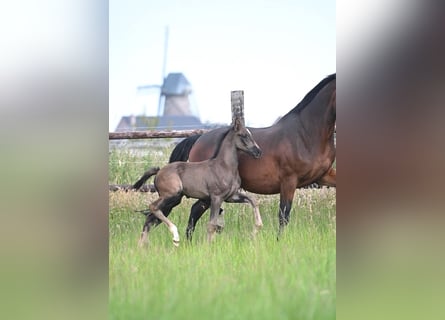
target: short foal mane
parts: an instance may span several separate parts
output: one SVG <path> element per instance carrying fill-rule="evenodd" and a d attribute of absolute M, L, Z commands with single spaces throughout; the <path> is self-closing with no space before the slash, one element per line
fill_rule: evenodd
<path fill-rule="evenodd" d="M 319 82 L 313 89 L 309 91 L 297 106 L 295 107 L 280 119 L 283 119 L 292 114 L 294 114 L 298 113 L 306 107 L 317 95 L 327 84 L 334 80 L 336 80 L 336 73 L 335 73 L 328 76 Z"/>
<path fill-rule="evenodd" d="M 216 148 L 214 153 L 210 159 L 212 159 L 216 158 L 219 153 L 220 150 L 223 142 L 226 137 L 232 128 L 233 127 L 229 127 L 223 134 L 220 139 L 216 142 Z"/>

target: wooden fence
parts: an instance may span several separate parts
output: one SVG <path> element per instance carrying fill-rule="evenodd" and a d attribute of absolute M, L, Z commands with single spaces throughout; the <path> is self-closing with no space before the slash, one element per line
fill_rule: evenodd
<path fill-rule="evenodd" d="M 170 138 L 185 138 L 193 135 L 206 133 L 212 129 L 195 129 L 193 130 L 153 130 L 139 131 L 117 132 L 109 132 L 109 140 L 141 139 L 147 139 Z M 132 185 L 109 185 L 109 191 L 128 191 L 132 189 Z M 155 192 L 154 185 L 148 184 L 141 187 L 138 191 L 141 192 Z"/>
<path fill-rule="evenodd" d="M 183 138 L 198 134 L 202 134 L 211 130 L 209 129 L 197 129 L 193 130 L 167 130 L 163 131 L 153 130 L 142 131 L 120 132 L 109 132 L 109 140 L 130 139 L 145 139 L 168 138 Z"/>

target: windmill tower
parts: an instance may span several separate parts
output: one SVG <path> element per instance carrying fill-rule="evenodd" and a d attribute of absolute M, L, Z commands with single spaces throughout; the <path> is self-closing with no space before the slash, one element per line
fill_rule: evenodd
<path fill-rule="evenodd" d="M 191 109 L 190 105 L 189 96 L 192 91 L 191 85 L 182 73 L 170 73 L 165 79 L 163 84 L 161 88 L 161 100 L 164 100 L 163 116 L 186 116 L 193 115 Z"/>

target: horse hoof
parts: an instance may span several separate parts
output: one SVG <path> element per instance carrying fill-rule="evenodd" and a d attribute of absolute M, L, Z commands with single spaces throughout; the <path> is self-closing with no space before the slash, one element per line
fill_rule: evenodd
<path fill-rule="evenodd" d="M 173 243 L 175 247 L 179 247 L 179 242 L 180 244 L 179 240 L 173 240 Z"/>

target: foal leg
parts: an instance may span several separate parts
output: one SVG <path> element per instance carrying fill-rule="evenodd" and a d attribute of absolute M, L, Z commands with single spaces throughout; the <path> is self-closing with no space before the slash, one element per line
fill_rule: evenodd
<path fill-rule="evenodd" d="M 157 218 L 152 212 L 148 211 L 148 214 L 146 214 L 146 220 L 144 224 L 142 233 L 138 243 L 139 247 L 143 246 L 143 244 L 147 242 L 148 234 L 148 233 L 152 227 L 155 227 L 159 225 L 162 221 Z M 172 201 L 166 204 L 164 208 L 161 209 L 164 215 L 167 217 L 170 213 L 173 207 L 177 206 L 181 201 L 181 200 L 180 196 L 176 199 L 172 199 L 175 201 Z"/>
<path fill-rule="evenodd" d="M 150 212 L 150 213 L 147 214 L 146 220 L 144 224 L 143 228 L 138 244 L 139 247 L 141 247 L 145 244 L 143 243 L 147 243 L 148 233 L 153 226 L 156 226 L 160 224 L 161 222 L 161 220 L 160 220 Z"/>
<path fill-rule="evenodd" d="M 254 227 L 253 235 L 256 235 L 258 232 L 263 226 L 263 224 L 258 205 L 255 197 L 239 192 L 235 194 L 230 198 L 226 200 L 226 202 L 233 203 L 248 203 L 252 206 L 254 215 L 255 229 Z"/>
<path fill-rule="evenodd" d="M 224 216 L 224 212 L 223 208 L 220 208 L 219 211 L 217 218 L 217 227 L 216 231 L 217 233 L 221 233 L 223 231 L 225 224 Z"/>
<path fill-rule="evenodd" d="M 175 246 L 179 246 L 179 235 L 177 227 L 165 216 L 161 209 L 164 203 L 174 203 L 177 201 L 173 201 L 172 202 L 173 198 L 166 198 L 168 199 L 159 198 L 159 199 L 152 203 L 149 208 L 157 218 L 166 224 L 170 232 L 172 233 L 173 237 L 173 243 Z M 170 210 L 171 211 L 172 207 Z"/>
<path fill-rule="evenodd" d="M 208 237 L 208 241 L 211 242 L 213 239 L 216 232 L 218 228 L 218 221 L 217 221 L 220 210 L 220 207 L 222 203 L 222 199 L 218 198 L 220 197 L 216 197 L 211 200 L 211 202 L 210 206 L 211 212 L 209 222 L 207 226 Z"/>

